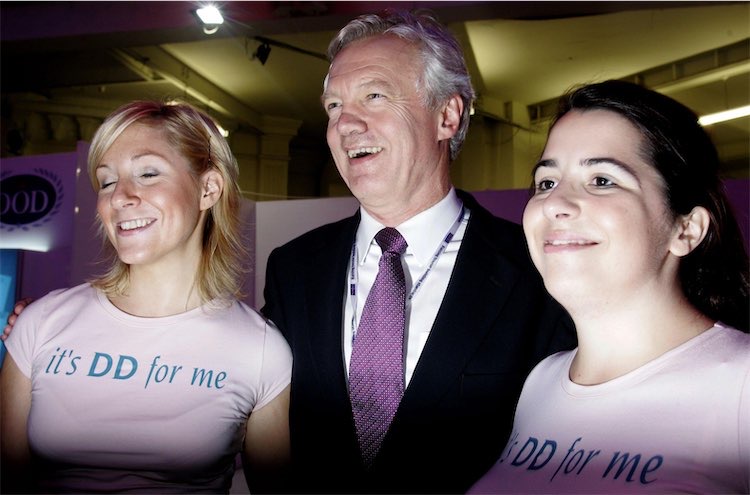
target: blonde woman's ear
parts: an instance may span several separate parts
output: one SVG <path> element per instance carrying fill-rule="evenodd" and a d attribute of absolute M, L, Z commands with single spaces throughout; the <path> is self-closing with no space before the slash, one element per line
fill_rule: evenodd
<path fill-rule="evenodd" d="M 689 214 L 679 216 L 677 220 L 675 236 L 670 246 L 670 252 L 676 256 L 681 257 L 690 253 L 700 244 L 707 234 L 710 223 L 710 216 L 708 212 L 704 207 L 695 206 Z"/>
<path fill-rule="evenodd" d="M 217 203 L 223 191 L 224 183 L 222 175 L 216 169 L 210 169 L 203 174 L 200 181 L 202 194 L 200 203 L 200 207 L 202 211 L 210 208 Z"/>

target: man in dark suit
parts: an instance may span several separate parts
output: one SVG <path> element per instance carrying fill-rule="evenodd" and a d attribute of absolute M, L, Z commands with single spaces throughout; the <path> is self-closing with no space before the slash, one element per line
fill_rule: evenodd
<path fill-rule="evenodd" d="M 448 170 L 465 137 L 474 95 L 459 44 L 442 25 L 428 16 L 393 14 L 364 16 L 349 23 L 329 45 L 330 66 L 322 100 L 329 117 L 327 140 L 340 174 L 362 206 L 354 216 L 316 229 L 274 250 L 268 260 L 263 313 L 278 325 L 289 341 L 294 355 L 290 419 L 293 458 L 299 492 L 464 493 L 498 458 L 508 438 L 516 402 L 526 375 L 543 356 L 575 346 L 573 327 L 566 313 L 550 298 L 529 259 L 521 227 L 491 215 L 469 195 L 453 188 Z M 381 249 L 374 234 L 387 226 L 398 229 L 408 245 L 402 259 L 407 295 L 403 341 L 403 395 L 390 425 L 372 460 L 363 454 L 354 417 L 349 380 L 353 352 L 367 295 L 375 283 Z"/>

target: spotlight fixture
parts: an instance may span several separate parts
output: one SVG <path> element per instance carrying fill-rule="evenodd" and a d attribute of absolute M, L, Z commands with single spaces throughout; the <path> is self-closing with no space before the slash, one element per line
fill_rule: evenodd
<path fill-rule="evenodd" d="M 203 30 L 205 34 L 210 35 L 215 33 L 224 20 L 218 8 L 212 5 L 208 5 L 198 9 L 195 12 L 198 17 L 203 24 Z"/>
<path fill-rule="evenodd" d="M 271 50 L 271 46 L 266 42 L 264 42 L 260 45 L 259 45 L 253 57 L 256 58 L 260 61 L 262 65 L 266 65 L 265 64 L 268 58 Z"/>

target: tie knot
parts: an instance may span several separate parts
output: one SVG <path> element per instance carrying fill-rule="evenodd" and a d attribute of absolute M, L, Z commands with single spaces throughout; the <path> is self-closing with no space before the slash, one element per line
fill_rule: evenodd
<path fill-rule="evenodd" d="M 375 235 L 375 239 L 381 248 L 383 252 L 388 252 L 395 253 L 399 255 L 403 254 L 406 250 L 407 244 L 402 235 L 395 228 L 387 227 L 380 231 Z"/>

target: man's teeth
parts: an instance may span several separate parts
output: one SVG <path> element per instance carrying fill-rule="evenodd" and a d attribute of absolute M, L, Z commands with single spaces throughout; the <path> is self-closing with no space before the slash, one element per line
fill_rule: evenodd
<path fill-rule="evenodd" d="M 119 225 L 122 230 L 130 230 L 143 227 L 153 222 L 153 220 L 139 219 L 135 219 L 137 220 L 132 220 L 123 222 Z"/>
<path fill-rule="evenodd" d="M 361 148 L 348 151 L 348 158 L 356 158 L 364 156 L 369 154 L 373 154 L 378 153 L 382 151 L 382 147 L 365 147 Z"/>

